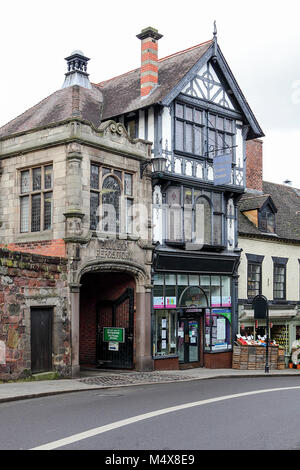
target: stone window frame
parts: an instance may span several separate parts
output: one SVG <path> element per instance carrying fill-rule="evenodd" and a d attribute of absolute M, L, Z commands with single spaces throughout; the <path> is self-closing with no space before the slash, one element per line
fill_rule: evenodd
<path fill-rule="evenodd" d="M 53 162 L 47 162 L 24 168 L 18 170 L 19 212 L 19 233 L 22 234 L 43 232 L 52 229 L 53 219 L 53 180 L 54 182 Z M 33 198 L 40 195 L 40 200 L 38 214 L 38 225 L 35 229 L 33 219 Z M 22 203 L 26 198 L 28 201 L 28 209 L 25 226 L 23 229 L 22 224 Z M 22 175 L 28 171 L 29 177 L 28 189 L 24 191 L 22 189 Z M 40 169 L 41 169 L 40 186 L 34 188 L 34 171 Z M 50 216 L 46 221 L 46 195 L 51 195 L 50 212 Z M 46 169 L 51 167 L 51 173 L 50 186 L 46 185 Z M 49 208 L 49 202 L 47 207 Z"/>
<path fill-rule="evenodd" d="M 101 206 L 102 200 L 101 196 L 103 183 L 106 178 L 111 177 L 115 178 L 119 185 L 121 194 L 120 209 L 120 229 L 118 233 L 132 234 L 133 230 L 133 218 L 131 208 L 134 203 L 134 173 L 130 171 L 110 166 L 103 163 L 99 164 L 98 162 L 92 161 L 90 163 L 90 230 L 95 231 L 97 228 L 99 221 L 99 215 L 94 213 L 95 207 L 92 207 L 92 198 L 96 201 L 98 208 Z M 92 168 L 98 168 L 98 175 L 92 179 Z M 126 176 L 130 176 L 131 180 L 131 186 L 129 191 L 126 181 Z"/>

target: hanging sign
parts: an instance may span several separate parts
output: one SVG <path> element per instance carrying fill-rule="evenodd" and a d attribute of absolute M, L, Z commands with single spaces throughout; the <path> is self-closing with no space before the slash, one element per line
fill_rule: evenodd
<path fill-rule="evenodd" d="M 231 183 L 232 175 L 232 155 L 230 154 L 227 154 L 219 156 L 215 156 L 213 161 L 214 175 L 214 184 L 217 185 L 224 185 L 229 184 Z"/>
<path fill-rule="evenodd" d="M 261 295 L 259 295 L 254 298 L 252 303 L 252 307 L 254 310 L 254 319 L 256 320 L 261 319 L 265 319 L 267 318 L 268 310 L 268 301 L 265 296 Z"/>

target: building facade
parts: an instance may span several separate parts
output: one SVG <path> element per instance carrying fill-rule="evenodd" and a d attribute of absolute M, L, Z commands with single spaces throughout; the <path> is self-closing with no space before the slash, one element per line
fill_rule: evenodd
<path fill-rule="evenodd" d="M 238 313 L 237 280 L 240 257 L 237 234 L 238 202 L 245 189 L 246 161 L 246 141 L 264 136 L 227 63 L 218 44 L 216 30 L 212 40 L 161 59 L 158 58 L 158 44 L 162 36 L 153 28 L 146 28 L 137 36 L 141 43 L 141 68 L 98 84 L 104 96 L 104 117 L 124 124 L 131 136 L 152 141 L 153 241 L 156 245 L 153 258 L 152 333 L 152 352 L 155 369 L 194 367 L 231 367 L 233 341 L 238 327 Z M 217 170 L 220 163 L 222 171 Z"/>
<path fill-rule="evenodd" d="M 239 203 L 239 245 L 242 251 L 239 273 L 239 332 L 244 336 L 266 336 L 266 320 L 254 320 L 254 312 L 252 308 L 252 301 L 256 295 L 263 295 L 268 299 L 270 323 L 269 337 L 285 349 L 287 364 L 290 357 L 294 341 L 300 338 L 300 271 L 299 267 L 300 251 L 300 191 L 290 185 L 270 183 L 263 180 L 262 164 L 263 160 L 262 147 L 262 141 L 251 142 L 248 154 L 248 162 L 247 191 Z"/>
<path fill-rule="evenodd" d="M 141 174 L 140 168 L 151 160 L 151 145 L 148 141 L 131 138 L 123 125 L 110 120 L 102 121 L 103 98 L 101 91 L 90 83 L 86 70 L 87 58 L 78 50 L 67 58 L 68 71 L 62 88 L 0 129 L 1 185 L 0 198 L 1 246 L 4 251 L 1 275 L 0 289 L 2 305 L 0 338 L 1 356 L 0 376 L 20 376 L 24 371 L 41 372 L 54 369 L 64 376 L 78 376 L 80 366 L 92 366 L 146 370 L 154 368 L 151 353 L 151 267 L 153 247 L 150 221 L 146 219 L 138 237 L 133 232 L 134 222 L 131 207 L 138 202 L 151 213 L 151 176 L 148 169 Z M 12 342 L 10 330 L 15 332 Z M 45 336 L 48 340 L 38 341 Z"/>

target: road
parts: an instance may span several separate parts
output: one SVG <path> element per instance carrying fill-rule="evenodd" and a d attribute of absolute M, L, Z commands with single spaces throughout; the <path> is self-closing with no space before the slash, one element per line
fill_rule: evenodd
<path fill-rule="evenodd" d="M 75 393 L 0 404 L 0 450 L 12 450 L 23 449 L 50 450 L 54 449 L 67 450 L 173 450 L 300 450 L 300 377 L 266 377 L 261 378 L 216 379 L 188 382 L 118 388 Z"/>

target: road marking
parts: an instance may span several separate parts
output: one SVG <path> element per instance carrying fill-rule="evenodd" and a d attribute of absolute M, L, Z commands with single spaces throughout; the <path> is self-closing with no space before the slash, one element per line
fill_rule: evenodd
<path fill-rule="evenodd" d="M 268 389 L 242 393 L 218 397 L 179 405 L 143 414 L 102 426 L 83 432 L 61 439 L 30 449 L 31 450 L 51 450 L 71 444 L 76 442 L 102 434 L 109 431 L 148 419 L 166 414 L 204 405 L 223 401 L 238 398 L 280 391 L 295 390 L 300 389 L 300 385 L 295 387 L 285 387 L 273 389 Z"/>

